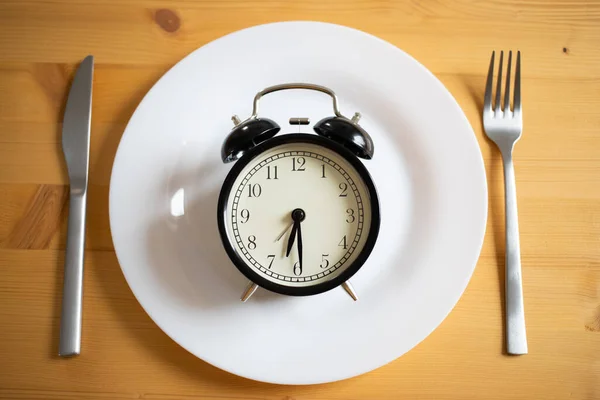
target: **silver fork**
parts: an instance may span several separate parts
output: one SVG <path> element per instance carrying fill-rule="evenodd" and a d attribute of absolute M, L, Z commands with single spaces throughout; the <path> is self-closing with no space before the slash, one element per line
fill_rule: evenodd
<path fill-rule="evenodd" d="M 510 51 L 508 57 L 505 92 L 502 107 L 501 100 L 503 52 L 500 53 L 500 57 L 494 110 L 492 106 L 493 78 L 495 52 L 492 53 L 487 80 L 484 100 L 483 113 L 484 129 L 487 135 L 498 147 L 502 155 L 504 170 L 505 187 L 506 241 L 505 273 L 506 277 L 505 291 L 506 311 L 506 335 L 507 353 L 512 354 L 527 354 L 528 350 L 525 324 L 520 251 L 516 189 L 512 154 L 515 143 L 520 139 L 522 131 L 522 119 L 520 69 L 520 52 L 517 51 L 513 106 L 513 110 L 510 109 L 510 82 L 512 51 Z"/>

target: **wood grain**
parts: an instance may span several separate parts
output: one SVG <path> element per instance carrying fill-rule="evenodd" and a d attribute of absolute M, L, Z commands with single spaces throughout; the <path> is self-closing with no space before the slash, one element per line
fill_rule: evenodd
<path fill-rule="evenodd" d="M 18 221 L 9 234 L 7 240 L 6 247 L 20 249 L 47 249 L 59 228 L 63 210 L 67 199 L 67 187 L 60 185 L 39 185 L 29 204 L 26 206 L 26 213 L 18 217 Z"/>
<path fill-rule="evenodd" d="M 0 324 L 0 399 L 33 399 L 294 399 L 337 400 L 389 398 L 484 399 L 600 399 L 600 46 L 600 1 L 500 0 L 481 2 L 470 0 L 401 1 L 379 0 L 317 0 L 290 2 L 274 0 L 102 0 L 4 0 L 0 2 Z M 108 220 L 108 188 L 113 158 L 123 131 L 138 103 L 161 75 L 188 53 L 216 38 L 247 26 L 282 20 L 320 20 L 351 26 L 386 39 L 418 59 L 444 83 L 464 110 L 475 131 L 486 166 L 490 198 L 487 231 L 479 264 L 465 293 L 448 318 L 427 339 L 403 357 L 375 371 L 347 381 L 307 387 L 273 386 L 238 378 L 202 362 L 171 341 L 142 310 L 124 280 L 113 250 Z M 482 133 L 480 113 L 487 65 L 492 49 L 520 49 L 524 54 L 523 89 L 526 128 L 515 155 L 530 355 L 512 358 L 503 354 L 503 284 L 504 224 L 502 167 L 498 152 Z M 67 178 L 60 145 L 61 122 L 67 88 L 76 65 L 87 53 L 96 55 L 89 192 L 82 357 L 67 360 L 56 357 L 66 228 Z"/>

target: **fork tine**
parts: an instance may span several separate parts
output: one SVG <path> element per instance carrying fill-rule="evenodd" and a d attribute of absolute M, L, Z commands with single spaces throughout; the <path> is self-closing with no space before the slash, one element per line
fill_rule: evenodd
<path fill-rule="evenodd" d="M 484 100 L 484 111 L 491 111 L 492 107 L 491 106 L 492 93 L 493 79 L 494 63 L 495 51 L 493 51 L 490 62 L 489 68 L 486 85 Z"/>
<path fill-rule="evenodd" d="M 517 56 L 515 76 L 514 103 L 514 112 L 521 114 L 521 84 L 520 77 L 521 73 L 520 56 L 520 51 L 518 51 Z"/>
<path fill-rule="evenodd" d="M 501 98 L 502 78 L 503 56 L 503 51 L 501 51 L 500 56 L 499 65 L 496 94 L 495 105 L 495 113 L 499 113 L 501 109 Z"/>
<path fill-rule="evenodd" d="M 506 78 L 505 93 L 503 107 L 504 112 L 506 113 L 510 112 L 510 85 L 511 67 L 512 51 L 509 51 L 507 69 Z"/>

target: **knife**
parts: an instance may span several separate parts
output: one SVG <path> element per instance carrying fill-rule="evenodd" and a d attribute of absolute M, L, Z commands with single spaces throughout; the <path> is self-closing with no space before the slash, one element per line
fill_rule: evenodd
<path fill-rule="evenodd" d="M 82 62 L 78 68 L 71 86 L 64 113 L 62 135 L 62 147 L 67 166 L 70 185 L 70 196 L 67 239 L 64 272 L 63 294 L 60 333 L 59 356 L 72 356 L 80 354 L 81 334 L 82 306 L 86 208 L 88 180 L 90 136 L 93 69 L 94 63 L 93 56 L 89 55 Z"/>

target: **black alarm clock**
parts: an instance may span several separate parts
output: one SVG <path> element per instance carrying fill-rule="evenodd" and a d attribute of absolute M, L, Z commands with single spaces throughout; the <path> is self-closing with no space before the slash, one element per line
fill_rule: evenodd
<path fill-rule="evenodd" d="M 244 302 L 260 287 L 283 295 L 302 296 L 319 294 L 341 285 L 356 301 L 357 295 L 348 281 L 363 265 L 373 250 L 379 232 L 380 214 L 377 192 L 372 178 L 360 159 L 371 159 L 375 153 L 371 136 L 359 125 L 360 113 L 350 119 L 339 113 L 337 97 L 331 89 L 313 84 L 291 83 L 268 87 L 255 95 L 252 115 L 242 122 L 237 116 L 232 117 L 235 126 L 222 145 L 221 157 L 224 163 L 235 162 L 223 183 L 218 202 L 218 226 L 223 245 L 232 263 L 251 281 L 241 297 Z M 294 133 L 276 136 L 281 127 L 271 119 L 258 117 L 258 106 L 261 96 L 286 89 L 303 89 L 314 90 L 330 95 L 333 101 L 334 115 L 322 119 L 313 126 L 316 134 Z M 290 124 L 309 125 L 308 118 L 290 118 Z"/>

